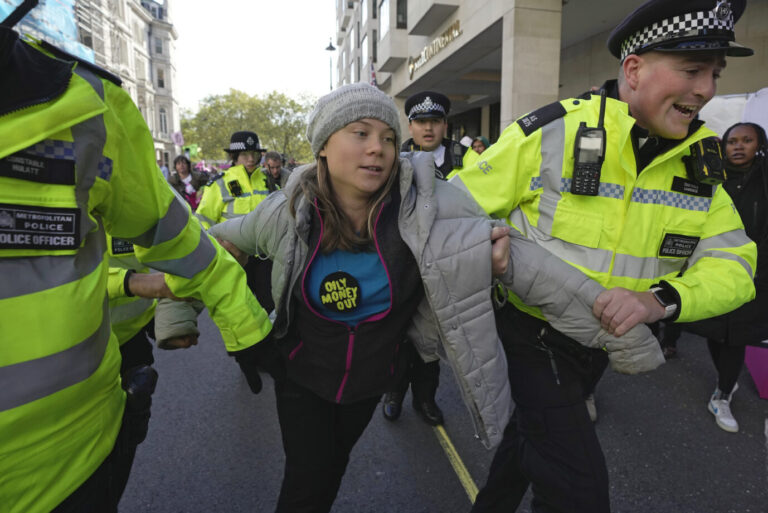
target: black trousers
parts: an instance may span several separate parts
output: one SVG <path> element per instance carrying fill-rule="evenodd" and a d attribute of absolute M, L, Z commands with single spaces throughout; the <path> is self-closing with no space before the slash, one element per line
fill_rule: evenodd
<path fill-rule="evenodd" d="M 141 425 L 144 419 L 132 418 L 130 410 L 124 412 L 121 428 L 112 451 L 92 475 L 66 499 L 54 509 L 52 513 L 117 513 L 119 503 L 128 481 L 136 451 L 135 435 L 131 430 L 136 428 L 136 421 L 138 420 L 138 429 L 146 429 L 146 425 Z M 153 321 L 149 322 L 141 331 L 120 347 L 121 357 L 121 376 L 127 370 L 140 365 L 151 365 L 154 361 L 151 343 L 147 335 L 154 333 Z"/>
<path fill-rule="evenodd" d="M 439 378 L 440 370 L 439 361 L 425 363 L 412 343 L 406 341 L 401 345 L 402 351 L 406 352 L 405 357 L 406 365 L 406 369 L 392 391 L 400 394 L 402 398 L 405 395 L 410 384 L 412 392 L 413 400 L 415 403 L 427 401 L 434 402 L 437 389 L 439 385 Z"/>
<path fill-rule="evenodd" d="M 730 345 L 715 340 L 707 339 L 707 345 L 714 364 L 718 374 L 718 387 L 723 393 L 728 394 L 732 392 L 744 364 L 744 360 L 746 351 L 746 346 L 742 345 Z"/>
<path fill-rule="evenodd" d="M 323 399 L 286 378 L 275 382 L 277 409 L 286 460 L 283 480 L 276 510 L 277 513 L 325 513 L 329 511 L 335 499 L 348 463 L 352 449 L 370 421 L 380 399 L 378 396 L 350 404 L 337 404 Z"/>
<path fill-rule="evenodd" d="M 595 384 L 596 368 L 603 367 L 607 358 L 602 351 L 584 348 L 575 342 L 564 350 L 554 349 L 551 357 L 538 340 L 539 334 L 548 324 L 520 312 L 510 305 L 497 312 L 497 327 L 507 356 L 511 390 L 516 407 L 492 462 L 486 484 L 477 497 L 472 513 L 509 513 L 517 509 L 529 485 L 533 493 L 532 510 L 537 513 L 601 513 L 610 511 L 607 468 L 601 448 L 584 403 L 584 397 Z M 548 347 L 554 347 L 553 341 L 545 340 Z"/>

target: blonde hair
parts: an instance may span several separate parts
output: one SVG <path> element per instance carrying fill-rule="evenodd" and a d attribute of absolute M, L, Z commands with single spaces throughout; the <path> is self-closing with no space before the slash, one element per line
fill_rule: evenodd
<path fill-rule="evenodd" d="M 290 213 L 295 218 L 297 205 L 302 195 L 310 204 L 317 200 L 317 205 L 323 220 L 324 228 L 320 242 L 321 251 L 327 253 L 338 249 L 355 252 L 364 251 L 372 248 L 375 219 L 385 200 L 389 195 L 399 176 L 399 159 L 396 158 L 387 181 L 382 187 L 370 196 L 367 205 L 367 221 L 360 234 L 355 231 L 352 223 L 336 202 L 336 195 L 331 182 L 326 157 L 318 157 L 314 166 L 303 173 L 299 183 L 292 193 L 290 200 Z"/>

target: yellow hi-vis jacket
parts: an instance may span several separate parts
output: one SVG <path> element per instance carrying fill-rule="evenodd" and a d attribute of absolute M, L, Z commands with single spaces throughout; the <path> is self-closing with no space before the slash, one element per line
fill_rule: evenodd
<path fill-rule="evenodd" d="M 109 300 L 110 318 L 112 330 L 121 346 L 137 334 L 154 316 L 156 304 L 156 300 L 136 296 L 128 297 L 124 289 L 125 276 L 128 270 L 149 273 L 150 269 L 138 261 L 135 255 L 133 244 L 107 234 L 107 248 L 109 259 L 109 264 L 107 288 Z"/>
<path fill-rule="evenodd" d="M 0 117 L 0 327 L 0 508 L 3 513 L 41 513 L 50 511 L 82 484 L 96 470 L 114 446 L 124 410 L 125 394 L 120 386 L 118 341 L 110 329 L 107 289 L 106 231 L 133 244 L 139 261 L 165 273 L 168 286 L 178 297 L 198 297 L 206 304 L 230 351 L 245 349 L 264 339 L 271 327 L 267 317 L 247 288 L 245 273 L 232 257 L 205 233 L 184 204 L 178 201 L 156 167 L 152 137 L 141 115 L 126 92 L 99 72 L 66 57 L 55 59 L 38 43 L 14 42 L 5 73 L 13 73 L 15 83 L 41 69 L 61 88 L 4 112 Z"/>
<path fill-rule="evenodd" d="M 228 169 L 212 184 L 205 187 L 202 199 L 195 213 L 206 229 L 225 220 L 245 215 L 254 210 L 259 203 L 268 196 L 270 192 L 267 186 L 266 176 L 260 167 L 256 168 L 250 176 L 243 165 L 236 165 Z"/>
<path fill-rule="evenodd" d="M 663 279 L 675 288 L 682 300 L 678 321 L 691 321 L 714 316 L 731 310 L 754 297 L 753 274 L 757 248 L 744 232 L 741 220 L 726 191 L 721 186 L 708 186 L 688 179 L 682 157 L 690 154 L 689 146 L 694 142 L 715 134 L 702 126 L 684 141 L 658 156 L 638 174 L 630 131 L 636 121 L 628 113 L 628 104 L 608 97 L 605 114 L 606 150 L 597 197 L 570 193 L 574 162 L 574 144 L 580 121 L 594 128 L 598 122 L 600 97 L 593 95 L 590 100 L 570 99 L 555 103 L 525 116 L 505 129 L 499 141 L 486 150 L 473 167 L 464 169 L 452 182 L 468 191 L 490 216 L 505 219 L 525 235 L 606 287 L 622 287 L 642 292 Z M 537 310 L 524 305 L 515 296 L 509 296 L 518 308 L 543 318 Z"/>

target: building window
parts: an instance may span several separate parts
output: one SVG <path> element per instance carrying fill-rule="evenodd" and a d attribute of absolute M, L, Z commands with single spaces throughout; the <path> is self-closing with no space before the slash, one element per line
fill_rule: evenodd
<path fill-rule="evenodd" d="M 407 29 L 407 0 L 397 0 L 396 11 L 396 28 L 401 29 Z"/>
<path fill-rule="evenodd" d="M 157 37 L 155 37 L 155 53 L 158 54 L 162 54 L 163 52 L 163 43 L 161 38 Z"/>
<path fill-rule="evenodd" d="M 350 44 L 350 48 L 352 51 L 357 47 L 356 42 L 356 34 L 355 27 L 353 24 L 350 29 L 350 40 L 349 38 Z"/>
<path fill-rule="evenodd" d="M 390 26 L 390 15 L 389 0 L 381 0 L 379 4 L 379 28 L 380 40 L 384 38 L 388 33 Z"/>
<path fill-rule="evenodd" d="M 360 57 L 357 57 L 357 71 L 355 81 L 358 82 L 360 81 L 360 78 L 362 70 L 361 66 Z"/>
<path fill-rule="evenodd" d="M 157 87 L 160 88 L 165 88 L 165 80 L 164 71 L 162 68 L 158 68 L 157 71 Z"/>
<path fill-rule="evenodd" d="M 80 42 L 84 45 L 90 48 L 93 48 L 93 40 L 92 35 L 88 32 L 81 30 L 80 33 Z"/>
<path fill-rule="evenodd" d="M 366 34 L 362 36 L 361 45 L 361 49 L 362 63 L 367 66 L 369 59 L 369 50 L 368 45 L 367 34 Z"/>
<path fill-rule="evenodd" d="M 368 18 L 368 4 L 370 0 L 363 0 L 361 4 L 361 15 L 362 23 L 364 24 L 367 22 Z"/>
<path fill-rule="evenodd" d="M 372 46 L 372 60 L 375 64 L 377 61 L 377 30 L 373 29 Z"/>
<path fill-rule="evenodd" d="M 359 77 L 357 68 L 356 64 L 356 60 L 353 56 L 351 64 L 350 83 L 354 83 L 358 81 L 359 81 Z"/>
<path fill-rule="evenodd" d="M 375 19 L 377 18 L 377 7 L 376 9 L 377 4 L 377 0 L 364 0 L 367 1 L 371 1 L 372 3 L 372 18 Z"/>
<path fill-rule="evenodd" d="M 168 134 L 168 130 L 167 115 L 166 110 L 163 106 L 159 110 L 159 118 L 160 132 L 164 134 Z"/>

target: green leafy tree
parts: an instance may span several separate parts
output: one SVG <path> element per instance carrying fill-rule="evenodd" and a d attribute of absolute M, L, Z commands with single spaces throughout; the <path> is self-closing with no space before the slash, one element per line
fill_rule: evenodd
<path fill-rule="evenodd" d="M 314 98 L 307 96 L 293 99 L 280 92 L 274 91 L 262 97 L 251 95 L 231 88 L 228 94 L 207 96 L 196 113 L 186 110 L 182 111 L 181 127 L 186 144 L 198 144 L 202 150 L 203 157 L 210 160 L 225 160 L 227 155 L 222 150 L 229 146 L 229 139 L 232 133 L 241 130 L 250 130 L 258 133 L 262 147 L 280 152 L 299 161 L 309 161 L 312 157 L 310 146 L 306 140 L 306 118 L 315 102 Z"/>

